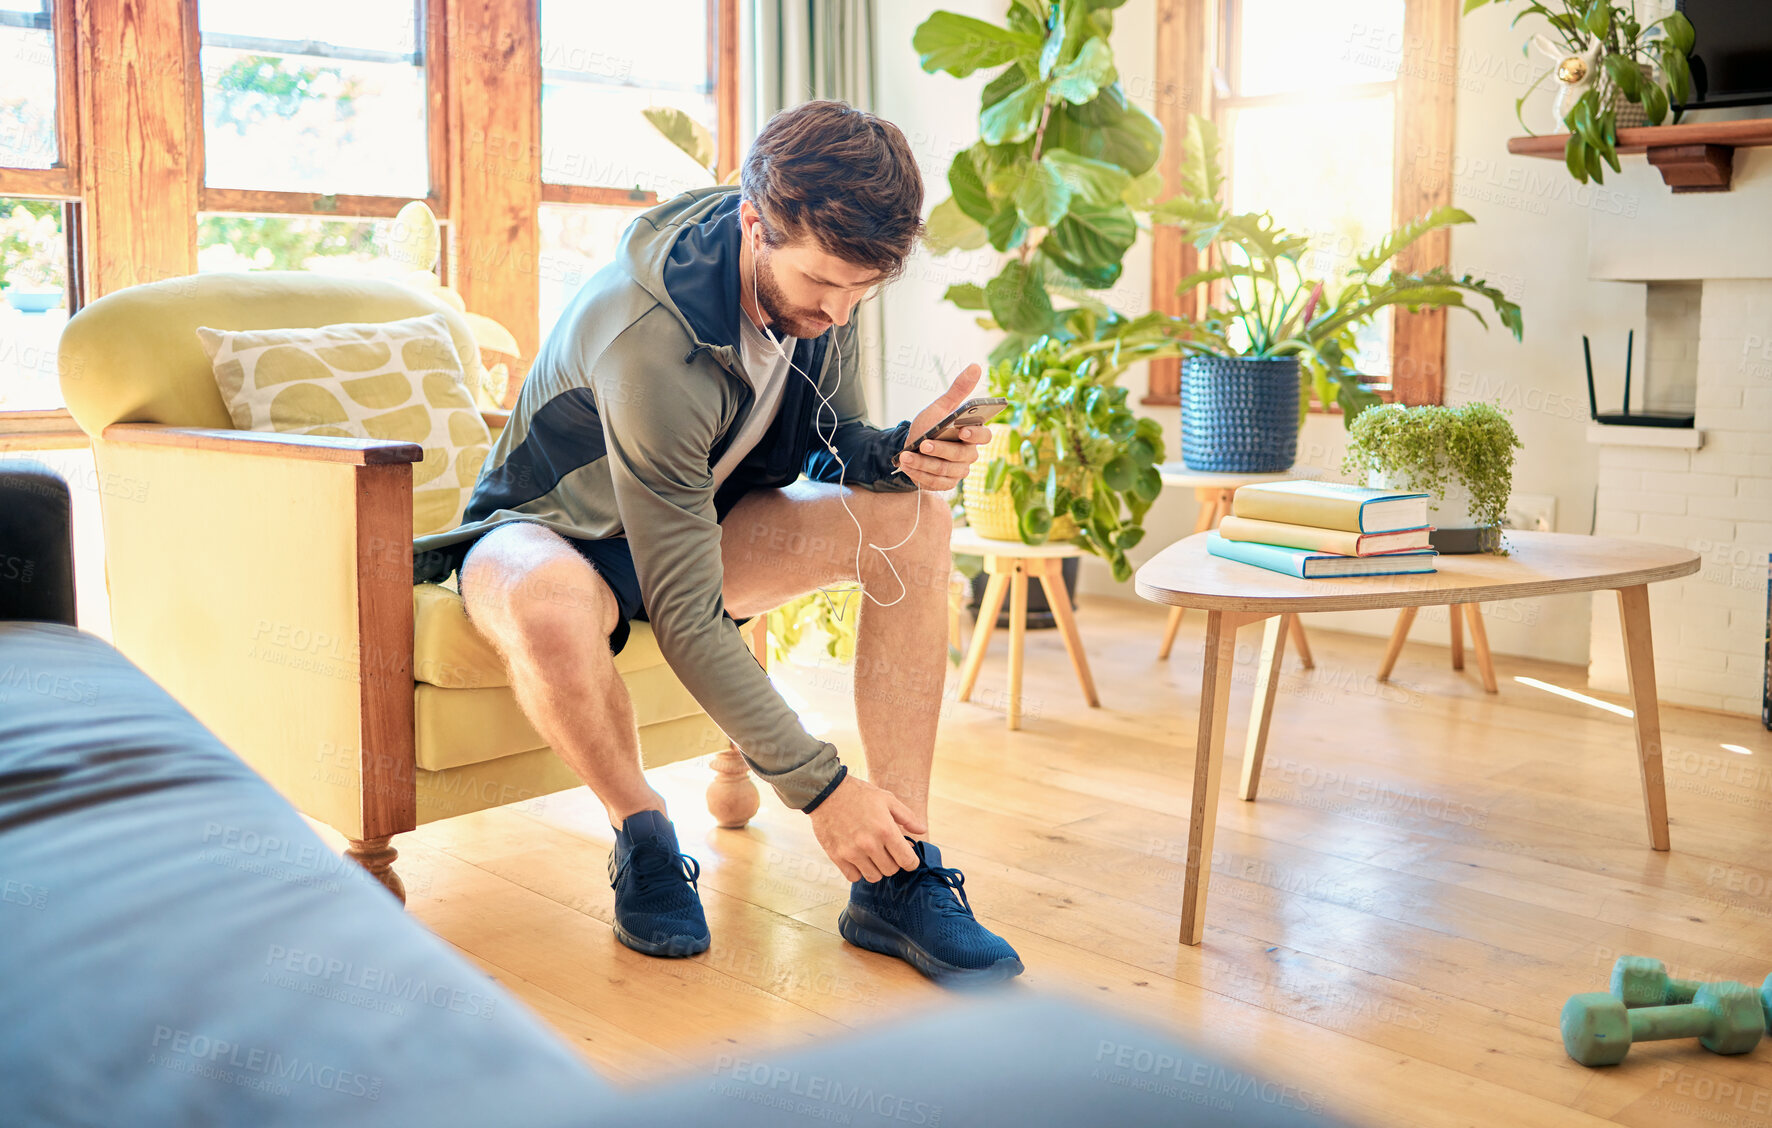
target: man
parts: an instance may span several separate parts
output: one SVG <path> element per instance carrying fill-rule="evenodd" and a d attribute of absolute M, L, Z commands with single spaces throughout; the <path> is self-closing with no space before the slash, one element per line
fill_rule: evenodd
<path fill-rule="evenodd" d="M 922 182 L 903 134 L 877 117 L 828 100 L 776 114 L 749 150 L 739 187 L 690 191 L 641 215 L 627 230 L 612 261 L 583 286 L 542 347 L 458 528 L 415 541 L 415 579 L 440 582 L 457 569 L 469 618 L 506 660 L 515 697 L 537 730 L 600 798 L 617 833 L 609 864 L 619 940 L 658 957 L 693 955 L 710 945 L 692 859 L 682 855 L 663 798 L 645 782 L 631 702 L 613 664 L 635 618 L 648 618 L 671 669 L 787 805 L 808 813 L 819 843 L 853 886 L 839 929 L 851 944 L 904 959 L 940 982 L 1008 978 L 1023 968 L 1012 947 L 976 922 L 956 872 L 927 839 L 927 792 L 945 668 L 950 489 L 962 480 L 990 429 L 905 448 L 972 393 L 981 371 L 973 365 L 914 419 L 884 430 L 867 425 L 852 312 L 861 299 L 900 271 L 921 232 Z M 818 587 L 859 578 L 867 595 L 857 635 L 856 714 L 870 779 L 852 773 L 832 745 L 809 736 L 760 668 L 735 623 Z"/>

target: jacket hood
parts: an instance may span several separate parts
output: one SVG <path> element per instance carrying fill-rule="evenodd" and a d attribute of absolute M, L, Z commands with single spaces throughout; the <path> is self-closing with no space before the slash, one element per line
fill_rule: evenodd
<path fill-rule="evenodd" d="M 684 362 L 691 361 L 699 351 L 708 350 L 727 370 L 742 372 L 737 350 L 740 338 L 740 192 L 736 186 L 719 186 L 688 191 L 642 214 L 626 231 L 616 251 L 616 262 L 643 288 L 681 320 L 694 344 Z"/>

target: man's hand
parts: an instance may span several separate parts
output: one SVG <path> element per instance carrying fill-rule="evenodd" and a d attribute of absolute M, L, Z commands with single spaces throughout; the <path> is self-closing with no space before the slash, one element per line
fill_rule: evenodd
<path fill-rule="evenodd" d="M 809 816 L 819 843 L 847 880 L 874 882 L 899 870 L 915 870 L 920 861 L 905 836 L 927 834 L 927 829 L 897 797 L 850 772 Z"/>
<path fill-rule="evenodd" d="M 992 433 L 990 427 L 975 426 L 962 429 L 959 441 L 925 440 L 916 452 L 907 447 L 899 456 L 898 465 L 909 478 L 922 489 L 939 492 L 954 488 L 965 478 L 971 465 L 978 457 L 978 446 L 990 440 Z M 913 441 L 947 416 L 970 396 L 982 374 L 981 366 L 974 364 L 962 371 L 948 390 L 917 415 L 911 422 L 908 434 Z"/>

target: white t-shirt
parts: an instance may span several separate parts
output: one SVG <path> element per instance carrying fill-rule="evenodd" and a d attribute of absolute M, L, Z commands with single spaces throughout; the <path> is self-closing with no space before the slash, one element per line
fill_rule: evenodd
<path fill-rule="evenodd" d="M 741 312 L 740 360 L 754 391 L 753 404 L 749 415 L 712 470 L 715 487 L 719 487 L 743 458 L 760 442 L 778 413 L 785 384 L 790 375 L 789 357 L 794 353 L 795 339 L 781 336 L 782 353 L 778 353 L 749 317 Z"/>

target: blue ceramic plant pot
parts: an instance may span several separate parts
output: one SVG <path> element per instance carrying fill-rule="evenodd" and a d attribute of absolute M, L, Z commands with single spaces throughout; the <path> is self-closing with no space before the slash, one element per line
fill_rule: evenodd
<path fill-rule="evenodd" d="M 1297 357 L 1263 358 L 1196 356 L 1187 358 L 1182 365 L 1181 415 L 1183 463 L 1190 470 L 1232 473 L 1274 473 L 1288 471 L 1296 460 L 1300 382 Z"/>

